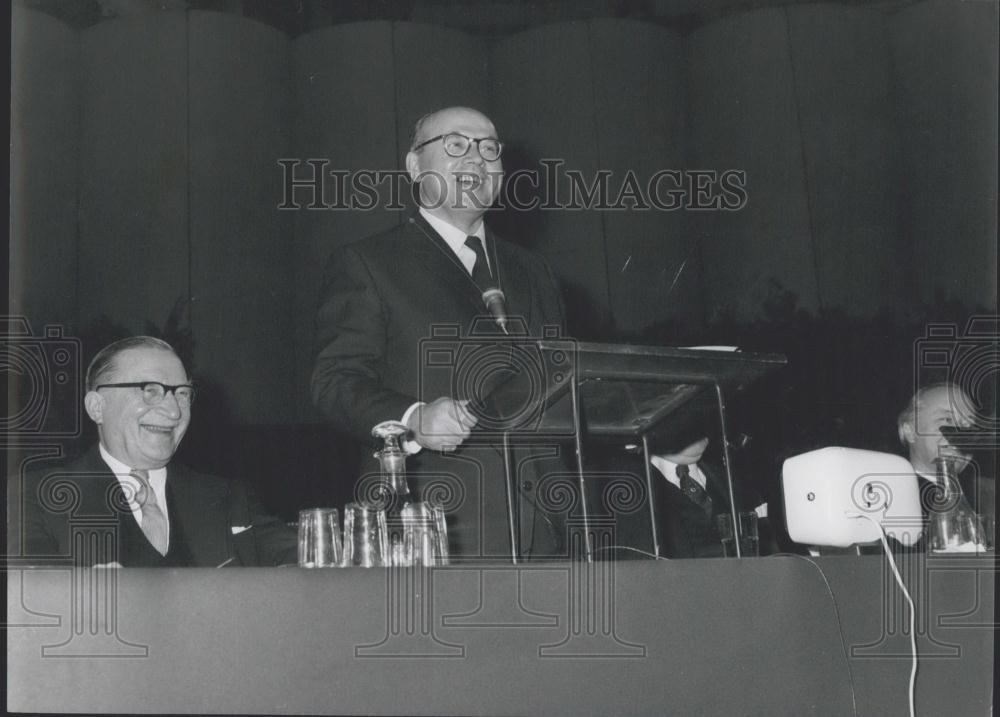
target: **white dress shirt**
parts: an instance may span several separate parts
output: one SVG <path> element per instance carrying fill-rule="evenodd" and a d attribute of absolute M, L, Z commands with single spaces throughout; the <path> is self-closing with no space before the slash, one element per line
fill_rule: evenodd
<path fill-rule="evenodd" d="M 680 479 L 677 474 L 677 468 L 679 464 L 672 463 L 662 456 L 653 455 L 650 459 L 651 464 L 661 472 L 668 482 L 680 489 Z M 696 463 L 688 464 L 690 475 L 703 489 L 707 490 L 707 479 Z"/>
<path fill-rule="evenodd" d="M 421 207 L 418 212 L 442 238 L 455 254 L 469 273 L 471 275 L 476 259 L 476 254 L 465 243 L 468 236 L 477 236 L 483 245 L 484 254 L 487 258 L 487 267 L 490 268 L 490 262 L 485 246 L 485 232 L 484 223 L 480 220 L 475 230 L 467 234 L 462 230 L 437 217 L 433 216 Z"/>
<path fill-rule="evenodd" d="M 440 236 L 454 253 L 471 276 L 476 260 L 476 253 L 465 244 L 467 237 L 472 236 L 478 237 L 483 244 L 483 250 L 486 257 L 488 267 L 490 266 L 488 254 L 485 249 L 485 232 L 484 223 L 480 220 L 475 230 L 467 234 L 462 230 L 439 218 L 432 215 L 421 206 L 419 213 Z M 404 441 L 404 450 L 411 455 L 418 453 L 422 448 L 417 441 Z M 413 412 L 425 402 L 415 402 L 407 410 L 401 419 L 402 423 L 406 424 Z"/>
<path fill-rule="evenodd" d="M 680 489 L 680 479 L 677 474 L 677 470 L 678 464 L 672 463 L 662 456 L 655 455 L 650 458 L 650 462 L 671 484 Z M 691 477 L 704 489 L 707 490 L 707 478 L 695 462 L 688 465 Z M 754 512 L 757 514 L 758 518 L 764 518 L 768 517 L 768 504 L 764 502 L 754 508 Z"/>
<path fill-rule="evenodd" d="M 122 486 L 129 501 L 129 507 L 140 528 L 142 524 L 142 509 L 134 499 L 140 487 L 139 481 L 131 475 L 132 468 L 113 457 L 101 443 L 99 449 L 102 458 Z M 167 473 L 166 467 L 148 470 L 148 480 L 155 495 L 157 503 L 167 522 L 167 537 L 169 541 L 169 519 L 165 489 Z"/>

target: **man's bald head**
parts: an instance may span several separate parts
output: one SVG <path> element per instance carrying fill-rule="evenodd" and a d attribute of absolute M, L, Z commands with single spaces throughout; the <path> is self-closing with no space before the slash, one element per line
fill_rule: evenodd
<path fill-rule="evenodd" d="M 419 202 L 425 211 L 468 233 L 476 231 L 486 210 L 494 203 L 499 193 L 503 175 L 502 165 L 499 158 L 500 146 L 495 126 L 487 116 L 477 110 L 466 107 L 448 107 L 423 116 L 415 124 L 410 151 L 406 155 L 406 167 L 412 181 L 419 185 Z M 489 140 L 484 151 L 482 140 Z"/>
<path fill-rule="evenodd" d="M 465 118 L 472 118 L 489 124 L 495 136 L 495 128 L 491 120 L 484 114 L 476 109 L 462 106 L 456 106 L 439 109 L 425 114 L 416 121 L 411 136 L 410 151 L 413 151 L 418 144 L 441 133 L 437 128 L 448 126 L 453 120 Z"/>

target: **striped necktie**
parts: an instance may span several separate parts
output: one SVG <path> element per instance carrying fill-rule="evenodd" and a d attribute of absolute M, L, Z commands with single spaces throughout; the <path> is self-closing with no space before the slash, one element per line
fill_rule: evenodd
<path fill-rule="evenodd" d="M 166 555 L 168 548 L 168 527 L 166 517 L 158 504 L 156 494 L 149 482 L 147 469 L 133 469 L 130 475 L 138 480 L 140 487 L 136 494 L 135 499 L 142 513 L 142 530 L 147 539 L 161 555 Z"/>

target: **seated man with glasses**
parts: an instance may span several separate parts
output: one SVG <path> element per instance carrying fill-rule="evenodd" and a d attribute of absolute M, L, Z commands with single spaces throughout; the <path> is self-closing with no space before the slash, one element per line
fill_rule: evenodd
<path fill-rule="evenodd" d="M 498 336 L 549 337 L 564 326 L 561 299 L 551 270 L 543 258 L 496 236 L 482 219 L 499 194 L 503 175 L 501 160 L 503 145 L 491 120 L 475 109 L 451 106 L 418 119 L 404 164 L 418 192 L 419 210 L 404 224 L 343 247 L 329 261 L 316 324 L 317 355 L 312 378 L 312 398 L 334 427 L 353 436 L 361 445 L 370 445 L 372 427 L 387 420 L 404 421 L 412 432 L 407 467 L 411 490 L 423 501 L 443 495 L 453 558 L 510 560 L 512 546 L 501 439 L 489 425 L 480 400 L 490 395 L 483 384 L 495 374 L 489 351 L 482 352 L 480 361 L 461 362 L 480 347 L 497 344 Z M 537 509 L 543 449 L 516 449 L 514 469 L 520 476 L 511 498 L 520 530 L 516 550 L 524 557 L 553 555 L 562 537 L 552 517 Z M 506 320 L 487 309 L 485 295 L 492 289 L 503 292 Z"/>
<path fill-rule="evenodd" d="M 280 521 L 262 514 L 240 485 L 219 477 L 197 473 L 172 460 L 189 425 L 195 392 L 182 363 L 169 344 L 151 337 L 133 337 L 116 342 L 99 351 L 87 370 L 84 408 L 98 429 L 99 443 L 75 461 L 26 476 L 22 489 L 10 506 L 10 558 L 31 563 L 126 567 L 256 565 L 275 565 L 295 562 L 297 536 Z"/>
<path fill-rule="evenodd" d="M 938 476 L 939 456 L 952 455 L 958 484 L 951 489 L 961 491 L 973 512 L 995 516 L 995 479 L 989 475 L 982 475 L 983 465 L 964 449 L 952 445 L 942 432 L 942 427 L 973 428 L 976 422 L 975 406 L 968 392 L 955 383 L 943 382 L 925 386 L 915 392 L 897 418 L 898 437 L 917 476 L 921 491 L 921 501 L 925 513 L 931 511 L 936 501 L 941 500 L 942 476 Z"/>

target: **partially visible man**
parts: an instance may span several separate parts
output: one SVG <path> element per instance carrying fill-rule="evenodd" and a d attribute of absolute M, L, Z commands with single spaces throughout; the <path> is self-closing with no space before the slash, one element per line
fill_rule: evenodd
<path fill-rule="evenodd" d="M 472 108 L 450 107 L 422 117 L 415 126 L 413 141 L 404 161 L 411 178 L 419 187 L 420 210 L 405 223 L 382 234 L 349 244 L 331 257 L 316 323 L 317 356 L 312 377 L 313 400 L 334 426 L 368 446 L 374 425 L 391 419 L 407 423 L 416 453 L 407 461 L 412 487 L 421 500 L 436 492 L 449 495 L 449 534 L 453 557 L 508 559 L 512 552 L 500 438 L 485 431 L 475 405 L 491 392 L 480 380 L 496 376 L 493 352 L 476 352 L 504 338 L 487 311 L 482 294 L 492 287 L 503 290 L 511 333 L 541 338 L 544 327 L 563 327 L 562 305 L 551 270 L 542 258 L 495 236 L 482 219 L 498 195 L 502 180 L 501 143 L 491 120 Z M 553 519 L 537 509 L 536 492 L 541 474 L 537 451 L 515 455 L 513 466 L 519 473 L 514 498 L 520 532 L 516 550 L 524 556 L 553 555 L 559 540 Z"/>
<path fill-rule="evenodd" d="M 276 519 L 263 514 L 239 484 L 215 476 L 200 474 L 172 461 L 190 422 L 194 391 L 183 364 L 170 345 L 158 339 L 141 336 L 117 341 L 100 351 L 87 369 L 84 407 L 97 426 L 100 441 L 83 456 L 63 466 L 28 474 L 11 512 L 10 557 L 43 562 L 70 560 L 77 566 L 107 565 L 127 567 L 255 565 L 277 565 L 296 561 L 296 533 Z"/>
<path fill-rule="evenodd" d="M 719 525 L 720 516 L 732 514 L 726 475 L 720 467 L 718 451 L 709 454 L 710 439 L 698 434 L 704 423 L 697 422 L 687 425 L 683 418 L 656 429 L 647 437 L 653 447 L 649 463 L 650 492 L 647 506 L 646 473 L 641 452 L 623 452 L 618 445 L 595 446 L 589 455 L 593 469 L 587 479 L 588 498 L 591 512 L 614 528 L 613 546 L 604 550 L 604 559 L 633 559 L 652 556 L 656 546 L 659 556 L 670 559 L 723 557 L 724 553 Z M 768 518 L 768 505 L 755 485 L 737 472 L 734 476 L 735 503 L 738 512 L 754 512 L 757 518 L 760 555 L 777 552 L 777 542 Z M 656 535 L 651 531 L 650 508 L 655 515 Z M 622 496 L 633 496 L 642 500 L 623 500 Z"/>
<path fill-rule="evenodd" d="M 943 426 L 968 427 L 973 425 L 973 405 L 967 393 L 957 384 L 944 382 L 929 385 L 916 391 L 899 415 L 897 421 L 898 436 L 921 483 L 922 500 L 926 506 L 930 498 L 924 486 L 938 483 L 937 459 L 942 449 L 956 457 L 959 474 L 959 484 L 973 511 L 995 515 L 995 482 L 993 478 L 978 475 L 977 467 L 968 468 L 972 457 L 955 449 L 941 432 Z"/>
<path fill-rule="evenodd" d="M 724 472 L 702 459 L 710 442 L 708 438 L 703 438 L 672 453 L 651 456 L 650 462 L 659 474 L 654 481 L 654 498 L 659 517 L 661 555 L 668 558 L 707 557 L 723 557 L 723 552 L 718 520 L 724 514 L 731 515 L 728 486 Z M 737 510 L 741 512 L 754 512 L 758 520 L 759 551 L 763 555 L 774 551 L 773 534 L 767 522 L 768 506 L 753 487 L 736 480 L 734 486 Z"/>

